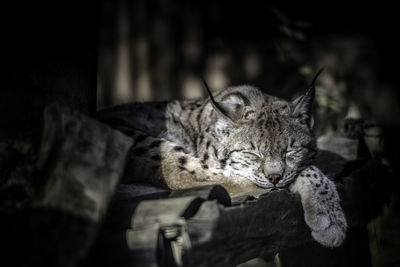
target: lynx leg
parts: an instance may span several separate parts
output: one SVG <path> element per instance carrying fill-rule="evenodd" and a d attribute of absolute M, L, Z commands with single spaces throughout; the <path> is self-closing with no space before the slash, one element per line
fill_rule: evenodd
<path fill-rule="evenodd" d="M 291 191 L 300 195 L 301 200 L 303 207 L 305 220 L 307 224 L 311 229 L 313 238 L 322 245 L 329 247 L 335 247 L 340 246 L 345 238 L 345 232 L 347 227 L 347 223 L 344 214 L 340 205 L 340 199 L 334 183 L 322 173 L 319 169 L 314 166 L 310 166 L 301 172 L 294 183 L 290 187 Z"/>
<path fill-rule="evenodd" d="M 127 159 L 127 166 L 124 178 L 124 182 L 146 182 L 171 189 L 181 189 L 204 185 L 217 184 L 222 184 L 227 182 L 227 178 L 222 175 L 219 170 L 212 168 L 205 164 L 199 159 L 185 152 L 184 148 L 166 139 L 147 136 L 135 140 L 139 140 L 131 150 Z"/>

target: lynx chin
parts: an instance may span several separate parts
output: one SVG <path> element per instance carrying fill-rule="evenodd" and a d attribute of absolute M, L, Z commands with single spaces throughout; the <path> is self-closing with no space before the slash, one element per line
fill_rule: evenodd
<path fill-rule="evenodd" d="M 334 183 L 313 165 L 316 153 L 316 143 L 313 131 L 312 106 L 315 93 L 314 82 L 304 95 L 290 102 L 265 94 L 255 87 L 245 85 L 226 88 L 212 95 L 208 88 L 208 99 L 128 104 L 107 109 L 98 113 L 100 119 L 130 136 L 135 140 L 128 156 L 130 162 L 123 182 L 146 182 L 171 189 L 180 189 L 209 184 L 221 184 L 232 194 L 253 190 L 259 187 L 273 189 L 287 188 L 292 192 L 299 194 L 304 210 L 305 221 L 311 229 L 313 238 L 324 246 L 333 247 L 340 246 L 344 240 L 347 224 L 340 204 L 340 200 Z"/>

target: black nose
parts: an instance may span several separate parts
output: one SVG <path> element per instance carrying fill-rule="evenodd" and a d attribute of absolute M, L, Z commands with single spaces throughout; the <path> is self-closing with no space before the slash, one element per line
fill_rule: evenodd
<path fill-rule="evenodd" d="M 273 185 L 276 185 L 278 182 L 282 177 L 280 174 L 272 174 L 267 177 L 270 181 L 271 181 Z"/>

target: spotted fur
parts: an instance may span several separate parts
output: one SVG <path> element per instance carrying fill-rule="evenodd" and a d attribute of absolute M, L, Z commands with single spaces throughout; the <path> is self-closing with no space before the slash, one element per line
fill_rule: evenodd
<path fill-rule="evenodd" d="M 250 86 L 238 86 L 227 88 L 204 100 L 186 101 L 175 101 L 159 103 L 138 103 L 115 107 L 100 113 L 100 118 L 132 137 L 136 141 L 129 154 L 125 182 L 144 181 L 172 189 L 179 189 L 208 184 L 221 184 L 232 194 L 243 191 L 253 190 L 259 187 L 274 189 L 287 188 L 300 195 L 305 212 L 305 219 L 312 231 L 313 238 L 325 246 L 339 246 L 345 237 L 346 222 L 339 203 L 339 198 L 334 184 L 313 165 L 316 152 L 316 144 L 312 129 L 312 119 L 311 110 L 315 89 L 313 85 L 304 96 L 290 102 L 263 93 L 257 88 Z"/>

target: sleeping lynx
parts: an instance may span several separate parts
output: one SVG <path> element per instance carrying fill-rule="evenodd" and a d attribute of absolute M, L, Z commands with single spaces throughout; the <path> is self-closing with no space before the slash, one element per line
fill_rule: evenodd
<path fill-rule="evenodd" d="M 287 188 L 300 195 L 305 214 L 305 220 L 311 229 L 313 238 L 325 246 L 340 246 L 345 237 L 346 222 L 335 185 L 313 164 L 316 152 L 315 138 L 312 132 L 312 122 L 311 108 L 315 92 L 314 83 L 305 95 L 291 102 L 267 95 L 256 88 L 249 86 L 230 87 L 215 94 L 215 99 L 207 88 L 210 96 L 207 100 L 185 101 L 175 101 L 160 103 L 139 103 L 120 106 L 99 112 L 100 118 L 125 133 L 133 137 L 135 142 L 129 154 L 129 161 L 135 164 L 129 164 L 126 174 L 126 181 L 144 181 L 172 189 L 179 189 L 208 184 L 221 184 L 231 193 L 253 190 L 259 187 L 273 189 Z"/>

